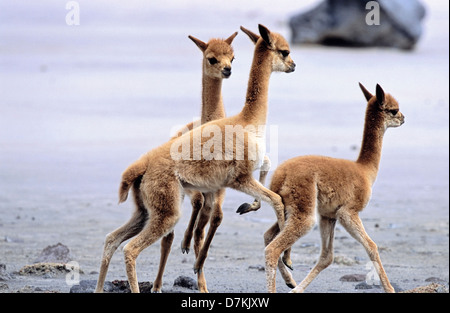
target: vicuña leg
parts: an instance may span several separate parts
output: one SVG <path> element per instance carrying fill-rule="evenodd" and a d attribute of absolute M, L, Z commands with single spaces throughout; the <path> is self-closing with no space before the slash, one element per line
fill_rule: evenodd
<path fill-rule="evenodd" d="M 198 214 L 202 208 L 204 204 L 204 198 L 203 193 L 191 190 L 186 190 L 186 193 L 190 196 L 191 200 L 192 210 L 191 217 L 187 228 L 184 234 L 184 237 L 181 246 L 182 253 L 189 253 L 190 247 L 190 243 L 192 238 L 194 227 L 196 223 Z"/>
<path fill-rule="evenodd" d="M 168 235 L 164 236 L 161 240 L 161 252 L 159 268 L 157 276 L 153 284 L 152 291 L 154 293 L 159 293 L 161 292 L 162 284 L 162 277 L 164 272 L 165 266 L 167 262 L 168 256 L 170 252 L 172 243 L 174 238 L 174 233 L 172 230 Z"/>
<path fill-rule="evenodd" d="M 123 242 L 139 233 L 145 225 L 148 218 L 147 210 L 144 206 L 140 198 L 139 187 L 140 180 L 134 184 L 134 194 L 136 202 L 136 207 L 130 220 L 126 223 L 106 236 L 100 271 L 95 292 L 98 293 L 102 293 L 110 261 L 114 253 L 120 245 Z"/>
<path fill-rule="evenodd" d="M 334 232 L 336 221 L 335 219 L 331 219 L 326 217 L 320 216 L 320 221 L 319 225 L 320 229 L 322 244 L 321 249 L 321 253 L 319 259 L 314 267 L 308 274 L 304 280 L 295 288 L 290 292 L 297 293 L 304 292 L 305 288 L 312 282 L 319 273 L 330 265 L 333 261 L 333 250 Z"/>
<path fill-rule="evenodd" d="M 179 203 L 177 206 L 174 201 L 166 201 L 167 206 L 164 208 L 153 209 L 150 215 L 150 217 L 147 223 L 141 232 L 128 243 L 124 246 L 124 255 L 127 275 L 130 286 L 131 292 L 139 292 L 138 282 L 136 272 L 136 260 L 141 251 L 142 251 L 162 237 L 170 233 L 175 225 L 179 218 Z"/>
<path fill-rule="evenodd" d="M 244 214 L 252 211 L 256 211 L 260 209 L 261 205 L 261 200 L 258 196 L 258 198 L 256 198 L 252 204 L 245 203 L 243 204 L 238 208 L 237 213 Z M 263 164 L 260 170 L 259 182 L 263 185 L 265 185 L 265 182 L 266 178 L 271 166 L 270 160 L 267 155 L 264 158 Z"/>
<path fill-rule="evenodd" d="M 286 224 L 279 234 L 265 247 L 266 272 L 267 286 L 268 292 L 276 292 L 276 266 L 281 261 L 280 257 L 282 252 L 291 247 L 299 238 L 308 233 L 314 224 L 314 215 L 309 215 L 297 210 L 287 208 L 291 213 L 286 221 Z"/>
<path fill-rule="evenodd" d="M 213 194 L 205 194 L 205 203 L 204 207 L 202 211 L 208 207 L 212 209 L 212 211 L 208 213 L 209 221 L 210 225 L 205 241 L 200 244 L 196 239 L 195 246 L 201 249 L 196 248 L 196 261 L 194 266 L 194 270 L 198 275 L 198 286 L 200 292 L 207 292 L 206 281 L 204 275 L 203 267 L 207 256 L 210 245 L 217 229 L 220 225 L 223 218 L 222 205 L 224 200 L 225 194 L 225 189 L 221 189 Z M 203 234 L 206 223 L 202 224 L 198 223 L 196 226 L 196 234 L 201 227 Z"/>
<path fill-rule="evenodd" d="M 288 256 L 287 256 L 290 264 L 293 264 L 290 260 L 290 248 L 287 250 L 285 250 L 284 254 L 282 259 L 278 261 L 278 267 L 283 278 L 285 282 L 288 287 L 293 288 L 297 285 L 290 272 L 286 269 L 285 265 L 292 269 L 293 268 L 288 265 L 286 265 L 285 259 L 287 251 L 289 251 Z M 275 223 L 274 225 L 265 232 L 264 237 L 265 246 L 269 245 L 272 240 L 277 236 L 279 232 L 279 228 L 278 223 Z"/>
<path fill-rule="evenodd" d="M 371 239 L 367 234 L 357 212 L 358 211 L 350 211 L 342 209 L 338 211 L 338 217 L 339 221 L 348 232 L 359 242 L 363 245 L 370 258 L 373 263 L 378 275 L 379 275 L 382 285 L 385 291 L 389 293 L 394 293 L 395 291 L 389 281 L 381 262 L 378 251 L 377 246 Z"/>
<path fill-rule="evenodd" d="M 284 213 L 284 205 L 282 201 L 280 196 L 276 193 L 265 187 L 250 174 L 250 175 L 243 177 L 240 179 L 236 179 L 229 187 L 245 193 L 270 204 L 274 208 L 280 230 L 284 227 L 285 218 Z M 237 212 L 240 212 L 241 206 Z M 242 212 L 247 213 L 248 211 Z"/>

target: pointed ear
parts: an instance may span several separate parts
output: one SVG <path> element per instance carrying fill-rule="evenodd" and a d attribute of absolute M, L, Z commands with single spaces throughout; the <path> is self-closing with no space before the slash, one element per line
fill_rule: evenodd
<path fill-rule="evenodd" d="M 373 96 L 360 82 L 359 85 L 367 101 L 369 101 Z"/>
<path fill-rule="evenodd" d="M 260 36 L 241 26 L 240 25 L 240 29 L 246 34 L 247 34 L 254 44 L 256 44 L 256 43 L 260 37 Z"/>
<path fill-rule="evenodd" d="M 376 89 L 376 95 L 377 101 L 381 107 L 382 106 L 383 106 L 385 102 L 385 95 L 384 91 L 379 84 L 377 84 Z"/>
<path fill-rule="evenodd" d="M 268 46 L 272 46 L 272 40 L 271 35 L 269 29 L 264 26 L 261 24 L 258 25 L 258 26 L 261 36 Z"/>
<path fill-rule="evenodd" d="M 224 40 L 227 44 L 231 45 L 231 44 L 234 39 L 238 34 L 238 32 L 235 32 L 235 33 L 231 35 L 231 36 Z"/>
<path fill-rule="evenodd" d="M 187 37 L 190 38 L 199 48 L 203 53 L 207 48 L 209 46 L 204 42 L 190 35 Z"/>

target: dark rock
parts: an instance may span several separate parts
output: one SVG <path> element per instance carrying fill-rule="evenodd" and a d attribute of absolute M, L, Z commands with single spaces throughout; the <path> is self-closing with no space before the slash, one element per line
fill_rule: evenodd
<path fill-rule="evenodd" d="M 196 280 L 186 276 L 180 276 L 176 278 L 173 285 L 175 287 L 181 287 L 190 289 L 194 290 L 198 290 L 198 288 Z"/>
<path fill-rule="evenodd" d="M 70 252 L 68 247 L 60 243 L 56 243 L 58 244 L 52 246 L 48 246 L 44 249 L 42 250 L 40 254 L 34 262 L 35 263 L 66 263 L 70 261 L 71 259 Z"/>
<path fill-rule="evenodd" d="M 352 0 L 325 0 L 309 11 L 298 14 L 290 18 L 289 23 L 292 33 L 291 41 L 295 44 L 310 43 L 328 45 L 356 47 L 371 47 L 375 46 L 386 47 L 393 47 L 403 49 L 413 49 L 422 34 L 422 27 L 421 23 L 425 15 L 425 7 L 417 0 L 382 0 L 374 1 L 379 7 L 378 19 L 372 18 L 373 7 L 369 6 L 366 10 L 366 4 L 370 1 Z"/>
<path fill-rule="evenodd" d="M 379 285 L 368 284 L 367 282 L 363 281 L 355 286 L 355 289 L 363 290 L 372 289 L 379 289 L 382 287 Z"/>
<path fill-rule="evenodd" d="M 111 293 L 131 293 L 128 281 L 120 280 L 115 280 L 111 282 L 108 281 L 104 283 L 104 292 Z M 71 287 L 70 293 L 93 293 L 96 288 L 97 280 L 81 280 L 79 284 Z M 139 282 L 140 293 L 151 293 L 151 289 L 154 283 L 148 282 Z"/>
<path fill-rule="evenodd" d="M 356 285 L 355 288 L 356 289 L 362 290 L 377 289 L 383 290 L 382 286 L 381 285 L 369 284 L 365 281 Z M 396 284 L 391 282 L 392 287 L 394 288 L 395 292 L 401 292 L 404 290 L 401 288 Z"/>
<path fill-rule="evenodd" d="M 262 265 L 251 265 L 247 268 L 252 269 L 253 269 L 264 272 L 265 271 L 265 267 Z"/>
<path fill-rule="evenodd" d="M 350 275 L 346 275 L 342 276 L 339 280 L 341 281 L 348 282 L 361 282 L 365 281 L 366 277 L 366 275 L 364 274 L 348 274 Z"/>

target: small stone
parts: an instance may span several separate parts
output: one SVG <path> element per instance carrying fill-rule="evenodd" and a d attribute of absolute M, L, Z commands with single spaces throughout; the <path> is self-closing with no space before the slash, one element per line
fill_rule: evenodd
<path fill-rule="evenodd" d="M 185 276 L 180 276 L 175 279 L 173 286 L 175 286 L 196 290 L 198 289 L 197 284 L 197 282 L 193 279 L 189 277 Z"/>
<path fill-rule="evenodd" d="M 382 287 L 378 285 L 368 284 L 367 282 L 363 281 L 355 286 L 355 289 L 362 290 L 375 289 L 379 289 Z"/>
<path fill-rule="evenodd" d="M 364 274 L 348 274 L 350 275 L 346 275 L 342 276 L 339 280 L 341 281 L 348 282 L 361 282 L 365 281 L 366 277 L 366 275 Z"/>
<path fill-rule="evenodd" d="M 252 269 L 254 269 L 260 271 L 265 271 L 265 267 L 261 265 L 252 265 L 247 268 Z"/>
<path fill-rule="evenodd" d="M 446 281 L 440 278 L 436 277 L 430 277 L 426 279 L 425 278 L 425 282 L 440 283 L 445 283 Z"/>

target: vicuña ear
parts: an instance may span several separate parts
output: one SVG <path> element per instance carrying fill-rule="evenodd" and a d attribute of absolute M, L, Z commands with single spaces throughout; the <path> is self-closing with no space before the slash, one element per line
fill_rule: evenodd
<path fill-rule="evenodd" d="M 269 29 L 264 26 L 261 24 L 258 25 L 258 26 L 261 36 L 268 46 L 271 47 L 272 45 L 272 40 L 271 35 Z"/>
<path fill-rule="evenodd" d="M 369 101 L 373 96 L 360 82 L 359 85 L 367 101 Z"/>
<path fill-rule="evenodd" d="M 238 32 L 235 32 L 235 33 L 231 35 L 231 36 L 224 40 L 227 44 L 231 45 L 231 44 L 234 39 L 238 34 Z"/>
<path fill-rule="evenodd" d="M 256 43 L 260 37 L 260 36 L 241 26 L 240 25 L 240 29 L 246 34 L 247 34 L 254 44 L 256 44 Z"/>
<path fill-rule="evenodd" d="M 197 45 L 202 52 L 204 52 L 207 48 L 208 47 L 207 43 L 204 42 L 190 35 L 188 37 Z"/>
<path fill-rule="evenodd" d="M 385 102 L 385 95 L 384 91 L 379 84 L 377 84 L 376 89 L 376 95 L 377 101 L 381 107 L 382 106 L 383 106 Z"/>

